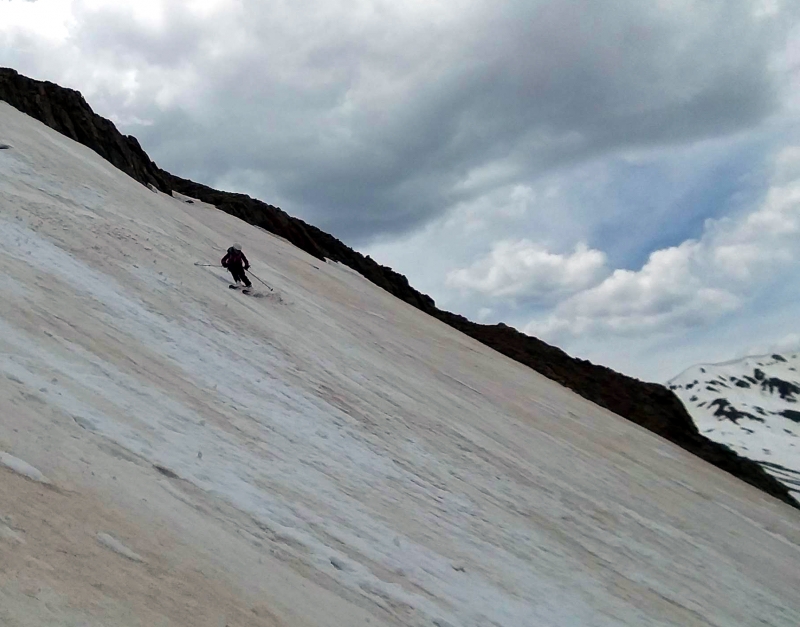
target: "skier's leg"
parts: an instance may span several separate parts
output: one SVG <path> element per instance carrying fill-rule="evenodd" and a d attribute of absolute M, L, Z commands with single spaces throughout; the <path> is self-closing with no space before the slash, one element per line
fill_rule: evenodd
<path fill-rule="evenodd" d="M 237 283 L 242 282 L 245 286 L 247 288 L 251 287 L 251 283 L 247 276 L 243 267 L 240 266 L 232 269 L 232 273 L 233 273 Z"/>

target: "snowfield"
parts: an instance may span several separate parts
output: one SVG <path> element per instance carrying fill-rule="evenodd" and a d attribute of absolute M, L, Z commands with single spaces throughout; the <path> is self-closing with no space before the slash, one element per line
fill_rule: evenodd
<path fill-rule="evenodd" d="M 709 438 L 725 444 L 743 456 L 758 462 L 769 472 L 788 486 L 796 498 L 800 497 L 800 354 L 790 353 L 749 357 L 717 364 L 701 364 L 693 366 L 668 382 L 668 386 L 680 397 L 701 432 Z"/>
<path fill-rule="evenodd" d="M 283 241 L 201 203 L 151 192 L 86 149 L 0 102 L 0 172 L 0 607 L 1 625 L 210 625 L 494 627 L 799 625 L 800 615 L 800 513 L 410 307 L 341 265 L 320 262 Z M 256 282 L 253 297 L 230 290 L 224 269 L 194 263 L 216 264 L 233 241 L 241 242 L 255 273 L 275 290 Z"/>

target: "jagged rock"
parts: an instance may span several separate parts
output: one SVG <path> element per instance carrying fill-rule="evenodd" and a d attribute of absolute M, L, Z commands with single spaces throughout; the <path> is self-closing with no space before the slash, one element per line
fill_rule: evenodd
<path fill-rule="evenodd" d="M 161 169 L 148 157 L 135 138 L 122 135 L 111 122 L 94 113 L 79 92 L 22 76 L 12 69 L 0 68 L 0 99 L 93 150 L 136 180 L 166 193 L 174 191 L 213 205 L 230 214 L 282 237 L 318 259 L 329 259 L 343 263 L 393 295 L 509 357 L 566 386 L 585 398 L 652 431 L 735 476 L 798 508 L 787 487 L 765 472 L 761 466 L 740 456 L 725 446 L 711 441 L 699 433 L 687 411 L 672 391 L 658 384 L 646 383 L 583 360 L 572 358 L 563 351 L 505 325 L 483 325 L 472 322 L 462 316 L 436 308 L 434 300 L 411 287 L 406 277 L 353 250 L 331 235 L 288 214 L 276 207 L 242 194 L 220 191 L 173 175 Z"/>

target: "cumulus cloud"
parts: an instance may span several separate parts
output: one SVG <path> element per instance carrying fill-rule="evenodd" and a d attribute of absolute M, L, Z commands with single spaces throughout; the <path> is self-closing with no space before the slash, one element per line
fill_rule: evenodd
<path fill-rule="evenodd" d="M 542 246 L 525 239 L 517 241 L 503 241 L 495 243 L 490 254 L 475 263 L 470 267 L 450 272 L 447 277 L 447 285 L 467 291 L 475 291 L 490 297 L 506 298 L 510 297 L 521 300 L 550 301 L 585 289 L 594 284 L 607 273 L 605 254 L 597 250 L 591 250 L 584 244 L 579 244 L 571 254 L 556 254 L 549 252 Z"/>
<path fill-rule="evenodd" d="M 536 320 L 527 325 L 526 332 L 554 339 L 588 335 L 650 335 L 704 325 L 740 308 L 756 289 L 776 280 L 782 271 L 793 267 L 800 257 L 800 148 L 788 148 L 778 156 L 773 184 L 761 205 L 755 210 L 744 215 L 708 221 L 702 238 L 653 252 L 642 268 L 636 271 L 618 269 L 602 282 L 563 301 L 544 320 Z"/>

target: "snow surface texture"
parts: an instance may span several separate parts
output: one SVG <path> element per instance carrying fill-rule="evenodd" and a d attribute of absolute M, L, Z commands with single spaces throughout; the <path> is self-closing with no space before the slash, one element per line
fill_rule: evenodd
<path fill-rule="evenodd" d="M 44 484 L 49 484 L 50 482 L 39 470 L 26 462 L 6 453 L 0 451 L 0 464 L 8 469 L 32 480 Z"/>
<path fill-rule="evenodd" d="M 135 562 L 143 562 L 144 560 L 138 555 L 132 551 L 114 537 L 106 533 L 98 533 L 97 536 L 98 542 L 107 548 Z"/>
<path fill-rule="evenodd" d="M 792 490 L 796 498 L 800 496 L 800 356 L 796 354 L 780 354 L 748 357 L 724 363 L 695 365 L 669 381 L 668 385 L 681 399 L 701 432 L 709 438 L 727 445 L 742 455 L 756 461 Z"/>
<path fill-rule="evenodd" d="M 453 627 L 800 625 L 800 518 L 796 511 L 399 301 L 338 264 L 321 264 L 287 243 L 201 203 L 154 194 L 90 152 L 0 102 L 0 128 L 16 149 L 0 153 L 0 446 L 41 469 L 55 488 L 0 476 L 0 518 L 19 541 L 0 542 L 0 623 L 28 625 L 393 625 Z M 194 261 L 215 264 L 234 240 L 242 243 L 256 273 L 275 287 L 274 295 L 257 300 L 230 290 L 222 268 L 195 266 Z"/>

